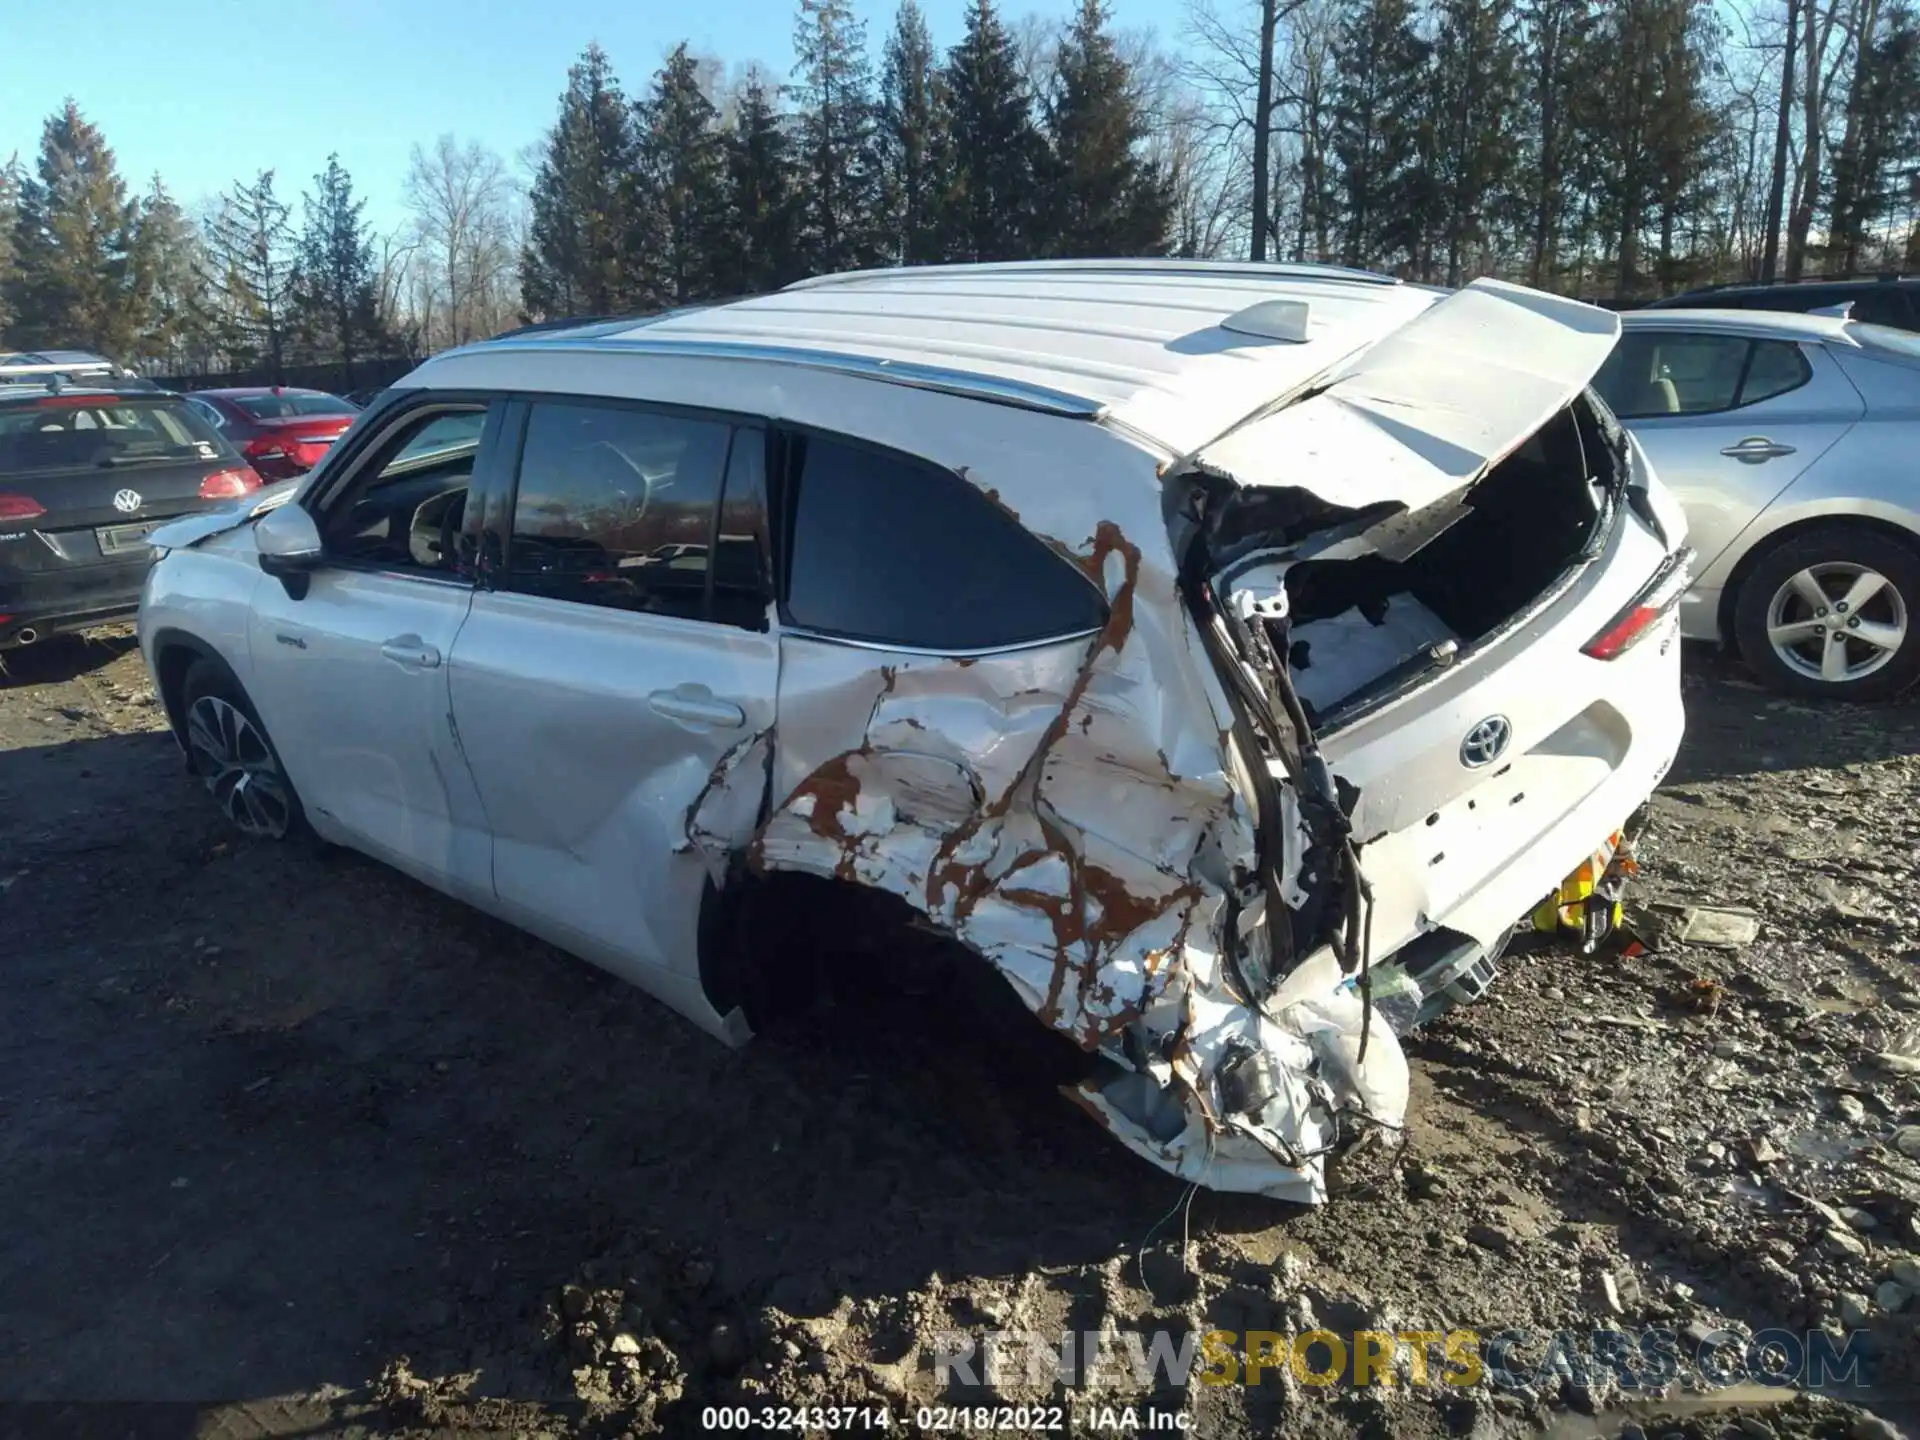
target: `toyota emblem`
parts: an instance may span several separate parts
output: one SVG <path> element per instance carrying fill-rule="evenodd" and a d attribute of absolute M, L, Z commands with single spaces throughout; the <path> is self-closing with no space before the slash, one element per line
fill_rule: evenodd
<path fill-rule="evenodd" d="M 121 512 L 130 514 L 138 510 L 143 503 L 141 495 L 133 489 L 123 488 L 116 492 L 112 500 L 113 507 Z"/>
<path fill-rule="evenodd" d="M 1468 768 L 1480 768 L 1492 763 L 1506 751 L 1511 738 L 1511 723 L 1505 716 L 1495 715 L 1481 720 L 1470 729 L 1461 743 L 1460 756 L 1462 764 Z"/>

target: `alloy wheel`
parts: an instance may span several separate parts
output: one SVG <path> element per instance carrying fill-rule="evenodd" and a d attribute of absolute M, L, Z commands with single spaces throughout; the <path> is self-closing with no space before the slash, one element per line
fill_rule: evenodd
<path fill-rule="evenodd" d="M 216 695 L 203 695 L 194 701 L 187 714 L 187 739 L 194 768 L 227 815 L 246 834 L 277 840 L 286 834 L 292 817 L 287 786 L 265 737 L 242 710 Z"/>
<path fill-rule="evenodd" d="M 1842 561 L 1816 563 L 1787 577 L 1771 599 L 1767 614 L 1767 638 L 1780 662 L 1805 678 L 1841 685 L 1874 674 L 1892 661 L 1906 639 L 1909 624 L 1908 605 L 1899 590 L 1886 576 L 1866 565 Z"/>

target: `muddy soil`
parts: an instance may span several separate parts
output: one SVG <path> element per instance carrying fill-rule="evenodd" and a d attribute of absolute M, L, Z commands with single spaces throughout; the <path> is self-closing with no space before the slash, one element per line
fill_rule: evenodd
<path fill-rule="evenodd" d="M 1060 1097 L 1015 1036 L 982 1039 L 966 1008 L 911 991 L 833 1006 L 731 1054 L 628 986 L 360 858 L 238 840 L 183 772 L 129 638 L 114 635 L 8 655 L 0 703 L 0 1435 L 699 1434 L 715 1405 L 885 1406 L 910 1428 L 922 1404 L 1059 1403 L 1066 1432 L 1185 1414 L 1199 1435 L 1887 1435 L 1920 1413 L 1920 973 L 1920 702 L 1859 710 L 1779 701 L 1710 654 L 1690 657 L 1688 748 L 1656 801 L 1635 912 L 1646 955 L 1585 957 L 1564 943 L 1509 957 L 1492 996 L 1410 1040 L 1416 1103 L 1403 1141 L 1351 1157 L 1336 1202 L 1315 1212 L 1186 1189 L 1124 1153 Z M 1525 1330 L 1519 1384 L 1417 1385 L 1405 1355 L 1390 1386 L 1313 1385 L 1281 1362 L 1252 1385 L 1145 1385 L 1125 1374 L 1003 1376 L 991 1391 L 933 1369 L 952 1333 L 1300 1332 Z M 1864 1389 L 1624 1388 L 1605 1366 L 1538 1364 L 1544 1336 L 1654 1327 L 1697 1340 L 1715 1329 L 1858 1332 Z M 1701 905 L 1752 912 L 1754 937 L 1710 933 Z"/>

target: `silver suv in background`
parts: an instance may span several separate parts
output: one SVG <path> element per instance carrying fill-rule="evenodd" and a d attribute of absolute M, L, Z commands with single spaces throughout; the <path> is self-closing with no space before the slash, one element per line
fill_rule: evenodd
<path fill-rule="evenodd" d="M 1620 343 L 1594 385 L 1635 436 L 1687 512 L 1700 573 L 1680 608 L 1687 637 L 1732 644 L 1766 683 L 1788 693 L 1858 700 L 1880 699 L 1904 691 L 1920 676 L 1920 334 L 1828 317 L 1762 312 L 1663 309 L 1627 314 Z"/>
<path fill-rule="evenodd" d="M 226 513 L 166 528 L 139 619 L 142 647 L 188 762 L 244 831 L 350 844 L 631 979 L 720 1037 L 739 1042 L 809 979 L 814 933 L 866 933 L 891 969 L 922 950 L 906 934 L 934 930 L 954 962 L 1000 978 L 1080 1059 L 1072 1096 L 1119 1140 L 1176 1174 L 1216 1188 L 1320 1200 L 1325 1155 L 1362 1127 L 1403 1121 L 1408 1071 L 1376 985 L 1404 1002 L 1401 1021 L 1479 992 L 1512 925 L 1621 827 L 1667 770 L 1682 735 L 1674 606 L 1687 581 L 1684 519 L 1587 383 L 1615 345 L 1611 314 L 1492 281 L 1449 295 L 1350 270 L 1180 262 L 1058 262 L 845 274 L 698 311 L 513 336 L 437 356 L 380 398 L 309 476 Z"/>

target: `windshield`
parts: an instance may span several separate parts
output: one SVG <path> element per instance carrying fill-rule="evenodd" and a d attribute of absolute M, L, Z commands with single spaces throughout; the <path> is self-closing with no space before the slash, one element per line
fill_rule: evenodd
<path fill-rule="evenodd" d="M 1849 334 L 1867 350 L 1893 354 L 1907 360 L 1920 361 L 1920 334 L 1875 324 L 1856 323 L 1849 326 Z"/>
<path fill-rule="evenodd" d="M 0 407 L 0 476 L 34 471 L 125 466 L 223 458 L 229 453 L 213 431 L 182 402 L 130 400 L 120 397 L 45 397 L 20 406 Z"/>
<path fill-rule="evenodd" d="M 350 416 L 357 413 L 351 404 L 340 398 L 324 394 L 285 394 L 238 397 L 232 402 L 254 419 L 278 419 L 319 416 Z"/>

